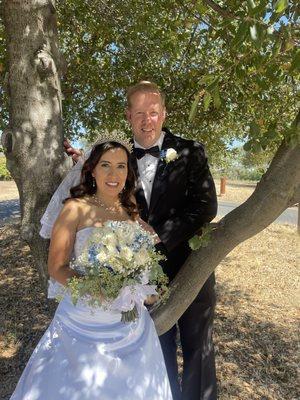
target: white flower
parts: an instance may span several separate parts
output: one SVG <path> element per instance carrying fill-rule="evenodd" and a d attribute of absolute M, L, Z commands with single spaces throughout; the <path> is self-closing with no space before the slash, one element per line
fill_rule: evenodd
<path fill-rule="evenodd" d="M 106 247 L 107 250 L 110 255 L 112 255 L 116 253 L 116 245 L 114 244 L 108 244 Z"/>
<path fill-rule="evenodd" d="M 130 248 L 126 246 L 127 247 L 122 248 L 120 252 L 120 255 L 123 259 L 124 257 L 127 261 L 131 261 L 133 257 L 133 252 Z"/>
<path fill-rule="evenodd" d="M 124 232 L 124 238 L 128 243 L 132 243 L 134 239 L 136 232 L 136 226 L 133 224 L 127 224 L 129 225 L 125 227 Z"/>
<path fill-rule="evenodd" d="M 107 245 L 114 246 L 114 248 L 117 244 L 116 235 L 112 232 L 111 232 L 107 234 L 103 237 L 102 242 L 104 245 L 109 246 Z"/>
<path fill-rule="evenodd" d="M 103 263 L 108 261 L 109 256 L 106 250 L 104 249 L 103 249 L 97 254 L 97 258 L 100 263 Z"/>
<path fill-rule="evenodd" d="M 166 154 L 165 157 L 166 163 L 168 163 L 177 159 L 178 158 L 178 154 L 176 150 L 174 148 L 170 148 L 166 150 Z"/>
<path fill-rule="evenodd" d="M 136 261 L 138 265 L 143 265 L 149 262 L 150 261 L 150 257 L 148 251 L 144 248 L 143 248 L 137 253 L 136 257 Z"/>
<path fill-rule="evenodd" d="M 117 239 L 118 245 L 122 248 L 126 246 L 126 244 L 131 242 L 130 237 L 131 239 L 131 233 L 129 230 L 125 230 L 123 227 L 123 229 L 119 229 L 119 230 L 115 232 L 115 235 Z"/>

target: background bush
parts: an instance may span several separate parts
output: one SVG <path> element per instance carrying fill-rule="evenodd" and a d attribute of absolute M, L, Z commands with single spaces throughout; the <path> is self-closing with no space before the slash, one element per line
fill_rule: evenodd
<path fill-rule="evenodd" d="M 261 178 L 264 172 L 264 170 L 258 168 L 248 169 L 240 167 L 239 168 L 233 167 L 224 168 L 224 169 L 220 168 L 216 168 L 212 167 L 211 170 L 212 174 L 215 179 L 219 179 L 222 177 L 226 177 L 230 180 L 234 180 L 249 181 L 258 182 Z"/>
<path fill-rule="evenodd" d="M 12 178 L 9 172 L 6 167 L 6 161 L 5 157 L 1 156 L 0 157 L 0 180 L 12 180 Z"/>

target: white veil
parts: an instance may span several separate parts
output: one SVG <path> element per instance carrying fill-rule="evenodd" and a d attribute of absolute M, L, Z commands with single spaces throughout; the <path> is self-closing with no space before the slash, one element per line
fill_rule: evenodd
<path fill-rule="evenodd" d="M 80 183 L 80 178 L 83 164 L 90 154 L 90 150 L 83 155 L 71 169 L 65 177 L 54 193 L 41 219 L 41 223 L 40 236 L 46 239 L 50 239 L 53 226 L 59 214 L 63 207 L 63 200 L 70 197 L 70 189 Z M 66 291 L 65 286 L 64 286 L 50 277 L 48 281 L 48 291 L 47 298 L 58 298 L 64 295 Z"/>
<path fill-rule="evenodd" d="M 78 161 L 71 169 L 56 190 L 53 195 L 41 219 L 41 223 L 40 236 L 46 239 L 50 239 L 53 226 L 59 214 L 63 207 L 63 202 L 66 198 L 70 197 L 70 189 L 80 183 L 81 170 L 85 160 L 87 159 L 90 154 L 91 150 L 88 150 Z"/>

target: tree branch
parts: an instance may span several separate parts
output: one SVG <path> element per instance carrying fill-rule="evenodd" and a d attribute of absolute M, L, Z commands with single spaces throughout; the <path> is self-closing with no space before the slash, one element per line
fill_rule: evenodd
<path fill-rule="evenodd" d="M 192 302 L 209 276 L 230 251 L 243 241 L 258 233 L 270 224 L 285 210 L 299 188 L 300 176 L 300 144 L 292 146 L 283 142 L 279 148 L 267 172 L 257 186 L 254 192 L 246 202 L 225 216 L 211 233 L 211 239 L 207 246 L 193 252 L 170 285 L 170 297 L 165 305 L 156 306 L 153 310 L 152 314 L 158 333 L 162 334 L 172 327 Z"/>
<path fill-rule="evenodd" d="M 198 25 L 197 27 L 197 23 L 194 27 L 192 32 L 188 43 L 186 48 L 183 53 L 181 58 L 179 67 L 178 71 L 181 71 L 184 61 L 185 58 L 188 53 L 192 43 L 195 37 L 195 35 Z"/>
<path fill-rule="evenodd" d="M 212 9 L 217 12 L 217 13 L 225 18 L 236 18 L 236 15 L 227 9 L 224 8 L 215 3 L 214 1 L 210 0 L 203 0 L 204 3 Z"/>
<path fill-rule="evenodd" d="M 212 0 L 203 0 L 204 3 L 212 9 L 218 13 L 218 14 L 226 19 L 236 19 L 240 20 L 244 19 L 250 22 L 253 22 L 253 24 L 258 24 L 266 28 L 273 25 L 270 25 L 258 19 L 247 16 L 246 18 L 236 15 L 230 11 L 226 8 L 222 7 L 217 4 Z M 276 30 L 274 30 L 273 35 L 279 37 L 283 40 L 284 38 L 280 31 Z"/>

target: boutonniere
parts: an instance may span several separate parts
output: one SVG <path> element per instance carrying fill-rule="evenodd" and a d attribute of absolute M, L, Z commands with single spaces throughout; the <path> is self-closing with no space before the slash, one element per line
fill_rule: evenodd
<path fill-rule="evenodd" d="M 167 149 L 162 151 L 161 158 L 168 164 L 170 162 L 175 160 L 179 157 L 177 151 L 173 148 L 169 148 Z"/>

